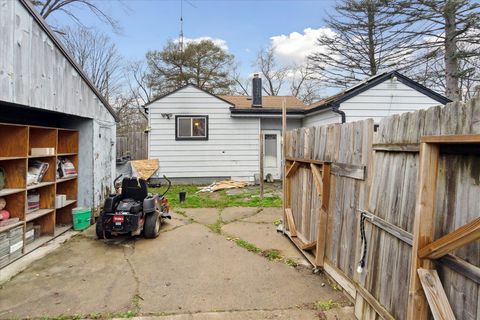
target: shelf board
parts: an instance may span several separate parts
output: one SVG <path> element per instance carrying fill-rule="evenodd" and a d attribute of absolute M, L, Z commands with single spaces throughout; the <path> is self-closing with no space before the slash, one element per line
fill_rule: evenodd
<path fill-rule="evenodd" d="M 4 196 L 25 191 L 25 189 L 21 188 L 8 188 L 0 190 L 0 196 Z"/>
<path fill-rule="evenodd" d="M 79 153 L 73 152 L 71 153 L 58 153 L 57 156 L 67 156 L 76 155 Z"/>
<path fill-rule="evenodd" d="M 77 175 L 74 175 L 64 178 L 57 179 L 57 183 L 60 183 L 66 181 L 72 180 L 77 178 L 79 176 Z"/>
<path fill-rule="evenodd" d="M 75 203 L 77 200 L 66 200 L 66 202 L 64 206 L 57 208 L 55 209 L 61 209 L 66 207 L 70 205 Z"/>
<path fill-rule="evenodd" d="M 38 238 L 31 243 L 25 246 L 24 253 L 25 254 L 26 254 L 34 250 L 43 245 L 54 238 L 54 236 L 47 235 L 43 235 Z"/>
<path fill-rule="evenodd" d="M 10 229 L 14 228 L 18 226 L 23 225 L 24 221 L 21 220 L 17 222 L 16 223 L 5 226 L 0 227 L 0 233 L 4 232 Z"/>
<path fill-rule="evenodd" d="M 13 160 L 24 159 L 28 158 L 25 156 L 0 156 L 0 161 L 9 160 Z"/>
<path fill-rule="evenodd" d="M 55 155 L 29 155 L 28 157 L 29 159 L 40 158 L 55 157 Z"/>
<path fill-rule="evenodd" d="M 42 187 L 51 185 L 55 183 L 56 182 L 42 182 L 37 184 L 36 184 L 28 186 L 27 185 L 27 190 L 30 190 L 40 188 Z"/>
<path fill-rule="evenodd" d="M 72 226 L 71 224 L 67 224 L 69 225 L 61 226 L 56 225 L 55 228 L 54 237 L 56 237 L 64 233 L 72 228 Z"/>
<path fill-rule="evenodd" d="M 25 216 L 27 222 L 31 221 L 48 214 L 54 211 L 54 209 L 39 209 L 35 211 L 34 211 L 31 213 L 27 213 Z"/>

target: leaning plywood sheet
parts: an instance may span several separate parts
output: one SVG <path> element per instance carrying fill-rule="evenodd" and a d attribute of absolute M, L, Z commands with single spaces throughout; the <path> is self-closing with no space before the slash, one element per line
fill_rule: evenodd
<path fill-rule="evenodd" d="M 155 160 L 138 160 L 130 161 L 133 176 L 135 176 L 146 180 L 150 178 L 159 168 L 159 163 L 158 159 L 153 159 Z"/>

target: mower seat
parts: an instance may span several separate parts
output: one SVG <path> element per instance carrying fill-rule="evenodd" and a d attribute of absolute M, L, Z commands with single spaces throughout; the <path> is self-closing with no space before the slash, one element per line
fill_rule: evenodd
<path fill-rule="evenodd" d="M 148 197 L 148 190 L 147 183 L 144 179 L 130 178 L 124 178 L 122 182 L 122 190 L 121 199 L 127 199 L 129 198 L 143 203 L 144 199 Z"/>

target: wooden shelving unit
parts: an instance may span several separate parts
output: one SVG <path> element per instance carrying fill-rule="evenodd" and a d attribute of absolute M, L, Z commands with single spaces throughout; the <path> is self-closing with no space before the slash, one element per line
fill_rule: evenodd
<path fill-rule="evenodd" d="M 18 226 L 23 226 L 24 238 L 22 253 L 27 254 L 59 235 L 70 229 L 72 225 L 72 209 L 76 206 L 78 189 L 78 175 L 61 178 L 57 178 L 57 159 L 62 158 L 68 158 L 74 165 L 78 174 L 78 150 L 79 134 L 77 130 L 0 123 L 0 166 L 5 170 L 5 188 L 0 191 L 0 197 L 4 197 L 7 203 L 5 208 L 13 218 L 19 218 L 19 222 L 6 226 L 0 227 L 0 233 L 6 232 Z M 36 160 L 49 163 L 49 167 L 40 183 L 27 185 L 28 164 Z M 28 244 L 25 243 L 25 233 L 28 222 L 40 227 L 40 237 Z M 29 213 L 27 209 L 27 196 L 28 192 L 36 192 L 40 197 L 40 208 Z M 54 148 L 56 154 L 50 155 L 31 155 L 31 148 Z M 55 198 L 57 194 L 64 194 L 68 197 L 65 205 L 61 208 L 55 209 Z"/>

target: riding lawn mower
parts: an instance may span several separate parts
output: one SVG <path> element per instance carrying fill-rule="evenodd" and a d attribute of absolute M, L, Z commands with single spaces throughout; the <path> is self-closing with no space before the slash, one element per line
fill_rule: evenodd
<path fill-rule="evenodd" d="M 124 234 L 139 235 L 143 232 L 143 235 L 147 238 L 156 238 L 159 234 L 161 225 L 165 219 L 171 219 L 169 212 L 169 203 L 165 195 L 171 187 L 171 182 L 168 178 L 164 177 L 168 184 L 166 191 L 161 195 L 148 193 L 148 188 L 147 181 L 143 179 L 134 177 L 124 177 L 121 183 L 121 187 L 118 186 L 117 182 L 121 175 L 115 179 L 115 185 L 116 193 L 111 195 L 105 200 L 104 207 L 96 224 L 96 234 L 99 239 L 106 239 L 116 235 Z"/>

